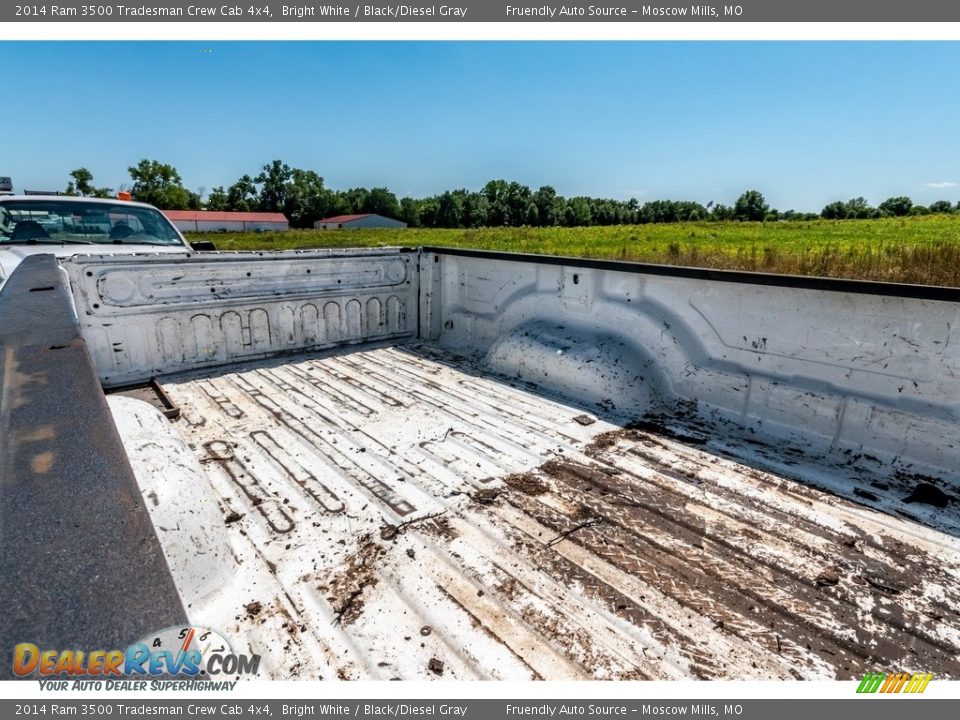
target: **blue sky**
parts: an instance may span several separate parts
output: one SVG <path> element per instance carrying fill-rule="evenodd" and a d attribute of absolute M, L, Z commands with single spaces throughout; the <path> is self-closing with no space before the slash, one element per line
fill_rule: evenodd
<path fill-rule="evenodd" d="M 892 195 L 908 194 L 917 202 L 960 199 L 960 43 L 914 42 L 313 42 L 92 42 L 0 42 L 5 128 L 0 146 L 0 174 L 13 176 L 15 188 L 55 189 L 65 187 L 70 169 L 86 165 L 99 185 L 118 186 L 129 179 L 125 168 L 144 157 L 174 164 L 191 190 L 229 184 L 275 158 L 322 174 L 330 188 L 387 186 L 398 195 L 422 196 L 458 187 L 479 189 L 487 180 L 500 177 L 537 187 L 550 183 L 563 195 L 732 202 L 744 189 L 758 188 L 776 208 L 818 211 L 829 201 L 862 195 L 875 204 Z"/>

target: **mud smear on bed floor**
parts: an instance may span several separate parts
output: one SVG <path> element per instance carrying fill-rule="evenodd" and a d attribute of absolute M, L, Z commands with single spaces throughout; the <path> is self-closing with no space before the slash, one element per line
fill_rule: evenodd
<path fill-rule="evenodd" d="M 356 621 L 364 611 L 363 593 L 369 588 L 373 588 L 377 584 L 376 565 L 384 554 L 384 549 L 368 536 L 362 536 L 358 542 L 358 549 L 344 560 L 327 585 L 317 587 L 320 591 L 326 593 L 326 597 L 334 611 L 335 616 L 334 623 L 340 625 L 348 625 Z"/>
<path fill-rule="evenodd" d="M 562 503 L 518 491 L 508 484 L 504 499 L 556 534 L 544 538 L 549 549 L 564 541 L 576 544 L 633 577 L 637 577 L 685 607 L 711 619 L 717 632 L 736 635 L 779 655 L 807 656 L 795 669 L 801 678 L 811 656 L 836 667 L 837 678 L 849 678 L 878 666 L 910 665 L 951 676 L 958 675 L 957 647 L 937 631 L 945 616 L 943 604 L 922 596 L 924 578 L 937 577 L 949 586 L 949 574 L 937 573 L 924 552 L 888 538 L 881 540 L 862 533 L 850 537 L 806 521 L 801 526 L 835 548 L 836 562 L 814 556 L 791 537 L 789 519 L 755 501 L 748 506 L 755 512 L 771 512 L 773 522 L 761 528 L 743 527 L 743 518 L 719 513 L 696 500 L 697 490 L 680 493 L 669 490 L 671 480 L 698 488 L 708 475 L 695 468 L 688 473 L 650 452 L 637 451 L 641 443 L 650 441 L 649 430 L 632 427 L 599 435 L 587 452 L 596 462 L 588 464 L 565 459 L 551 459 L 523 477 L 526 485 L 537 483 Z M 689 638 L 679 638 L 652 624 L 633 599 L 575 567 L 540 556 L 539 563 L 559 573 L 556 579 L 605 599 L 616 613 L 668 640 L 691 662 L 691 671 L 696 677 L 721 677 L 723 670 Z M 616 465 L 623 454 L 640 460 L 659 476 L 653 483 Z M 845 501 L 819 492 L 819 501 L 834 505 Z M 960 617 L 946 609 L 954 625 Z"/>

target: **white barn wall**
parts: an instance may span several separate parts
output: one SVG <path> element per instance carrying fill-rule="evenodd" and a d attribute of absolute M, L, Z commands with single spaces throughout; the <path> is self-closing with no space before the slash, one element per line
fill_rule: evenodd
<path fill-rule="evenodd" d="M 240 232 L 251 231 L 284 231 L 289 229 L 289 223 L 258 221 L 219 221 L 197 220 L 171 220 L 175 227 L 182 232 L 207 232 L 230 231 Z"/>

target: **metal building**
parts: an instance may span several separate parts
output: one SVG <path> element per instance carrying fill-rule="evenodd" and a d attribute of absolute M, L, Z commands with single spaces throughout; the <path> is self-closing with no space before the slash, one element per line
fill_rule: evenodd
<path fill-rule="evenodd" d="M 376 214 L 369 213 L 367 214 L 352 214 L 336 216 L 319 220 L 314 223 L 314 229 L 343 229 L 366 228 L 407 228 L 407 223 Z"/>
<path fill-rule="evenodd" d="M 284 231 L 289 229 L 289 220 L 281 213 L 183 210 L 163 210 L 164 215 L 182 232 L 251 231 Z"/>

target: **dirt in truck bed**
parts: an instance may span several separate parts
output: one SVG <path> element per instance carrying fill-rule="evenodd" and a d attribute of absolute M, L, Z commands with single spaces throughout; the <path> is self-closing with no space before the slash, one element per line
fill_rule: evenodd
<path fill-rule="evenodd" d="M 396 346 L 321 357 L 299 357 L 162 380 L 164 389 L 183 414 L 175 423 L 205 470 L 237 568 L 249 577 L 228 618 L 198 617 L 250 642 L 278 677 L 326 678 L 563 679 L 851 679 L 882 668 L 960 678 L 960 551 L 954 498 L 934 509 L 929 488 L 895 512 L 900 497 L 834 468 L 832 481 L 849 488 L 849 499 L 817 488 L 829 470 L 819 469 L 804 483 L 800 464 L 778 474 L 730 456 L 728 438 L 685 435 L 650 422 L 618 426 L 599 408 L 577 407 L 487 375 L 462 358 L 425 346 Z M 928 510 L 947 518 L 939 528 L 909 518 Z"/>

